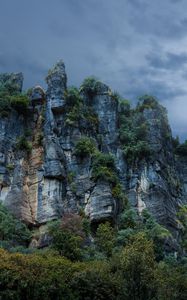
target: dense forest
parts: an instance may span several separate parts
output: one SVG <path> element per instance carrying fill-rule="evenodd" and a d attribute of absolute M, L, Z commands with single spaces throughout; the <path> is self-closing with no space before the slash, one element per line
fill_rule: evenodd
<path fill-rule="evenodd" d="M 136 211 L 126 204 L 125 210 L 119 216 L 117 224 L 114 228 L 109 222 L 100 224 L 92 237 L 89 220 L 81 213 L 79 215 L 70 213 L 65 215 L 62 220 L 50 222 L 47 229 L 48 237 L 51 241 L 50 246 L 43 249 L 28 248 L 29 242 L 33 233 L 22 223 L 16 219 L 1 205 L 0 212 L 0 236 L 1 240 L 0 259 L 0 299 L 29 299 L 86 299 L 90 300 L 109 299 L 132 299 L 185 300 L 187 295 L 187 260 L 183 255 L 176 257 L 175 253 L 166 251 L 165 242 L 170 236 L 169 231 L 157 223 L 153 217 L 145 210 L 140 218 Z M 183 227 L 183 237 L 181 241 L 183 249 L 186 248 L 187 216 L 187 208 L 183 207 L 179 213 L 179 219 Z"/>

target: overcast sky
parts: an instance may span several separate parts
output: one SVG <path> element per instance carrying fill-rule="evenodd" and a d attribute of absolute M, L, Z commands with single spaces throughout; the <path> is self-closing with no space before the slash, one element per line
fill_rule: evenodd
<path fill-rule="evenodd" d="M 107 84 L 113 89 L 118 91 L 124 97 L 134 101 L 139 96 L 146 93 L 156 96 L 167 108 L 174 135 L 178 134 L 182 139 L 187 138 L 187 0 L 181 0 L 0 0 L 0 72 L 23 71 L 25 79 L 25 89 L 38 83 L 44 86 L 44 78 L 48 69 L 61 58 L 65 62 L 69 85 L 79 85 L 86 76 L 94 75 Z"/>

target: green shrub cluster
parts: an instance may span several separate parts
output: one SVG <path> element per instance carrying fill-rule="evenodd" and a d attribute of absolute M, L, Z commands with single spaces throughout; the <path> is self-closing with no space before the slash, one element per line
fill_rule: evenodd
<path fill-rule="evenodd" d="M 84 235 L 84 234 L 81 217 L 77 215 L 73 216 L 71 214 L 65 216 L 65 220 L 63 220 L 63 223 L 60 221 L 53 222 L 49 227 L 49 234 L 52 238 L 52 248 L 53 248 L 58 251 L 59 254 L 68 258 L 72 260 L 77 260 L 81 259 L 81 247 Z"/>
<path fill-rule="evenodd" d="M 89 77 L 85 79 L 82 84 L 80 88 L 80 92 L 82 92 L 86 94 L 87 96 L 92 97 L 97 94 L 99 86 L 100 86 L 100 82 L 97 78 L 93 77 Z"/>
<path fill-rule="evenodd" d="M 146 122 L 145 122 L 144 118 L 138 116 L 136 111 L 129 111 L 129 109 L 125 110 L 125 109 L 120 111 L 119 124 L 119 137 L 123 147 L 124 154 L 127 160 L 130 164 L 133 164 L 138 160 L 149 157 L 151 150 L 150 152 L 150 147 L 146 139 L 147 135 L 147 131 L 148 127 Z"/>
<path fill-rule="evenodd" d="M 98 124 L 98 118 L 97 116 L 91 107 L 84 105 L 82 96 L 81 95 L 79 90 L 75 87 L 72 87 L 68 88 L 65 94 L 66 105 L 65 106 L 65 121 L 66 125 L 74 127 L 77 127 L 85 129 L 97 130 Z"/>
<path fill-rule="evenodd" d="M 2 247 L 11 251 L 13 251 L 14 248 L 18 246 L 22 246 L 26 247 L 30 241 L 31 237 L 31 232 L 27 229 L 26 225 L 21 222 L 12 216 L 6 208 L 0 202 L 0 247 Z"/>
<path fill-rule="evenodd" d="M 117 184 L 118 178 L 117 180 L 116 169 L 114 159 L 112 155 L 110 154 L 102 153 L 98 151 L 94 154 L 93 158 L 93 162 L 92 165 L 93 169 L 92 170 L 92 174 L 93 180 L 98 181 L 96 180 L 101 179 L 107 181 L 113 185 Z"/>
<path fill-rule="evenodd" d="M 179 143 L 175 148 L 175 153 L 182 156 L 187 156 L 187 140 L 185 140 L 185 142 L 181 144 Z"/>
<path fill-rule="evenodd" d="M 131 108 L 129 100 L 125 99 L 123 99 L 119 98 L 118 101 L 118 110 L 121 116 L 122 115 L 126 117 L 129 117 L 131 113 Z"/>
<path fill-rule="evenodd" d="M 155 97 L 146 94 L 140 97 L 139 98 L 139 102 L 136 109 L 137 111 L 141 112 L 145 109 L 153 109 L 157 108 L 159 104 L 158 103 L 158 102 Z"/>
<path fill-rule="evenodd" d="M 16 148 L 19 150 L 23 150 L 27 152 L 28 153 L 30 153 L 32 149 L 32 145 L 31 142 L 28 141 L 25 135 L 21 136 L 18 138 L 16 145 Z"/>
<path fill-rule="evenodd" d="M 94 140 L 88 137 L 84 136 L 79 139 L 75 146 L 75 152 L 74 150 L 75 155 L 81 158 L 87 157 L 88 156 L 93 155 L 96 149 L 96 146 Z"/>
<path fill-rule="evenodd" d="M 122 190 L 122 188 L 118 178 L 114 158 L 110 153 L 102 153 L 98 151 L 96 151 L 93 156 L 92 161 L 92 177 L 94 181 L 100 180 L 105 181 L 109 183 L 111 188 L 112 196 L 120 201 L 121 206 L 123 206 L 126 202 L 126 197 Z"/>
<path fill-rule="evenodd" d="M 14 164 L 10 163 L 7 165 L 6 164 L 6 168 L 10 171 L 13 171 L 14 169 Z"/>
<path fill-rule="evenodd" d="M 25 94 L 18 93 L 14 86 L 10 86 L 4 85 L 6 86 L 0 86 L 0 114 L 5 117 L 8 116 L 8 115 L 10 111 L 12 107 L 20 113 L 25 113 L 28 107 L 29 103 L 29 99 L 27 95 Z"/>
<path fill-rule="evenodd" d="M 27 95 L 23 94 L 17 94 L 19 95 L 15 95 L 11 96 L 10 101 L 11 107 L 12 107 L 19 112 L 26 112 L 26 111 L 28 108 L 29 103 L 29 99 Z"/>
<path fill-rule="evenodd" d="M 182 237 L 181 241 L 181 245 L 184 250 L 187 251 L 187 205 L 185 205 L 181 207 L 180 208 L 177 214 L 178 218 L 178 224 L 179 222 L 181 229 L 182 227 L 181 233 Z"/>

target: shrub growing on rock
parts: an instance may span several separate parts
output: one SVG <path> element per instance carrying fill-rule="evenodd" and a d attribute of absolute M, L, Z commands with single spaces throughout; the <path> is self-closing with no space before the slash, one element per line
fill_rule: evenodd
<path fill-rule="evenodd" d="M 10 97 L 10 100 L 11 106 L 19 112 L 25 112 L 27 110 L 29 103 L 29 99 L 27 95 L 21 94 L 17 94 L 19 95 L 14 95 Z"/>
<path fill-rule="evenodd" d="M 79 91 L 76 87 L 72 86 L 74 87 L 69 87 L 65 92 L 65 96 L 66 104 L 67 106 L 71 106 L 71 107 L 75 105 L 78 105 L 82 100 L 82 98 Z"/>
<path fill-rule="evenodd" d="M 0 202 L 0 247 L 4 247 L 9 250 L 13 247 L 20 245 L 25 246 L 27 246 L 31 238 L 31 234 L 29 230 L 27 228 L 25 224 L 13 217 L 13 216 Z"/>
<path fill-rule="evenodd" d="M 80 92 L 82 92 L 91 97 L 97 94 L 98 88 L 100 83 L 99 80 L 94 77 L 89 77 L 85 79 L 82 84 L 80 88 Z"/>
<path fill-rule="evenodd" d="M 20 113 L 25 113 L 26 109 L 27 110 L 29 103 L 29 99 L 27 95 L 26 94 L 18 93 L 16 90 L 16 93 L 13 86 L 11 90 L 10 86 L 9 89 L 5 86 L 1 86 L 0 89 L 0 112 L 2 116 L 6 116 L 11 109 L 12 107 Z"/>
<path fill-rule="evenodd" d="M 22 137 L 19 137 L 16 144 L 16 148 L 19 150 L 23 150 L 27 152 L 28 153 L 30 153 L 32 149 L 32 144 L 27 140 L 25 136 L 20 136 Z"/>
<path fill-rule="evenodd" d="M 76 143 L 75 148 L 75 155 L 81 158 L 84 158 L 85 157 L 93 154 L 96 148 L 94 141 L 90 138 L 85 136 L 86 137 L 81 137 L 79 141 Z"/>
<path fill-rule="evenodd" d="M 92 167 L 93 165 L 92 176 L 95 181 L 96 181 L 99 179 L 106 181 L 114 185 L 117 184 L 116 168 L 115 165 L 113 156 L 110 154 L 109 154 L 98 152 L 97 151 L 93 157 L 93 162 Z"/>
<path fill-rule="evenodd" d="M 187 156 L 187 140 L 183 143 L 178 145 L 176 148 L 175 152 L 180 155 L 183 156 Z"/>
<path fill-rule="evenodd" d="M 139 102 L 137 107 L 137 111 L 141 112 L 145 109 L 156 109 L 154 108 L 158 107 L 158 102 L 155 97 L 145 94 L 147 95 L 144 95 L 140 97 L 139 98 Z"/>

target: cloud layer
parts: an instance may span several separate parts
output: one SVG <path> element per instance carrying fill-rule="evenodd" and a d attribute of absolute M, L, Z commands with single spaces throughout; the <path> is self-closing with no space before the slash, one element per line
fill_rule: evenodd
<path fill-rule="evenodd" d="M 23 71 L 25 78 L 25 88 L 39 83 L 44 85 L 43 79 L 49 68 L 61 57 L 65 62 L 69 80 L 69 84 L 79 85 L 86 76 L 94 75 L 111 86 L 114 90 L 118 90 L 124 97 L 134 100 L 137 96 L 147 93 L 154 95 L 167 107 L 174 135 L 179 134 L 182 139 L 187 138 L 187 23 L 187 2 L 183 0 L 159 0 L 155 1 L 145 0 L 50 0 L 5 0 L 0 0 L 0 39 L 1 43 L 0 52 L 0 72 Z"/>

